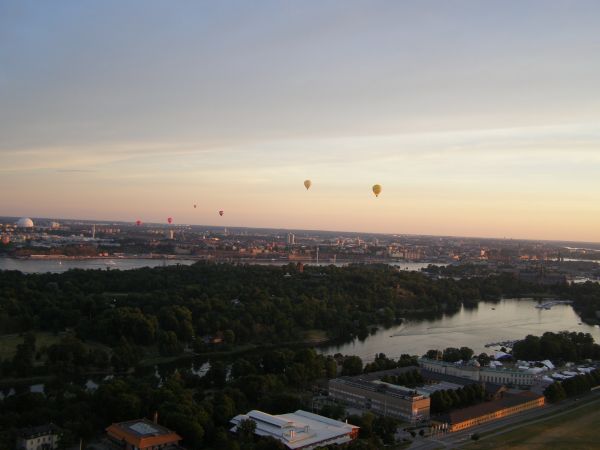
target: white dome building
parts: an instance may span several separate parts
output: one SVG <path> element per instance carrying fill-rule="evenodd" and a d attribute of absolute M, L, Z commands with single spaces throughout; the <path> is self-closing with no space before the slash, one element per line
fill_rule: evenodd
<path fill-rule="evenodd" d="M 32 228 L 35 226 L 34 225 L 33 221 L 29 218 L 20 218 L 17 222 L 16 226 L 19 228 Z"/>

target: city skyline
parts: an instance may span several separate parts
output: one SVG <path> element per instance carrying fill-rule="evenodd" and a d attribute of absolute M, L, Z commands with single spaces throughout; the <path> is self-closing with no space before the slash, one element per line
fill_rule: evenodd
<path fill-rule="evenodd" d="M 4 193 L 2 215 L 163 222 L 170 216 L 180 223 L 249 227 L 583 241 L 600 242 L 600 131 L 597 120 L 600 104 L 596 21 L 600 8 L 596 2 L 505 2 L 498 7 L 471 2 L 402 4 L 394 2 L 362 2 L 282 4 L 276 2 L 179 5 L 177 9 L 158 2 L 124 4 L 108 1 L 89 6 L 57 1 L 51 5 L 26 3 L 0 5 L 0 188 Z M 380 198 L 374 198 L 370 187 L 377 182 L 384 187 Z M 314 184 L 307 193 L 302 183 L 308 177 Z"/>

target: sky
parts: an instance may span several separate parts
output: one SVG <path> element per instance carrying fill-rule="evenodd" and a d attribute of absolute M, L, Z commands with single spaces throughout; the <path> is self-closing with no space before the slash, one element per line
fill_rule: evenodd
<path fill-rule="evenodd" d="M 169 215 L 178 223 L 396 233 L 600 241 L 600 1 L 509 0 L 501 1 L 266 1 L 122 1 L 0 1 L 0 215 L 165 222 Z M 370 189 L 377 182 L 384 188 L 378 199 Z M 314 183 L 308 192 L 302 185 L 307 177 Z"/>

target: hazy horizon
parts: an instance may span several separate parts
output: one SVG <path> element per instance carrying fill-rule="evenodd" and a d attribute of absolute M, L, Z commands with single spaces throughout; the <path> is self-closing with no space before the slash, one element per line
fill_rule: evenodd
<path fill-rule="evenodd" d="M 171 227 L 175 229 L 179 227 L 205 227 L 221 229 L 239 229 L 262 230 L 289 232 L 299 232 L 316 233 L 320 232 L 329 233 L 340 233 L 360 235 L 407 236 L 416 237 L 471 239 L 500 240 L 498 241 L 508 240 L 534 242 L 546 242 L 600 245 L 600 241 L 581 241 L 565 239 L 541 239 L 533 237 L 512 236 L 458 235 L 433 234 L 411 233 L 377 232 L 365 230 L 335 229 L 309 229 L 293 227 L 263 226 L 241 225 L 231 225 L 215 223 L 214 224 L 204 223 L 175 223 L 169 224 L 165 221 L 151 221 L 149 222 L 143 222 L 141 226 L 157 226 L 166 228 Z M 2 218 L 11 218 L 17 220 L 23 217 L 31 218 L 37 227 L 36 220 L 60 221 L 65 220 L 71 222 L 90 222 L 90 224 L 108 224 L 121 223 L 128 224 L 132 226 L 136 225 L 135 221 L 105 218 L 61 217 L 54 216 L 50 217 L 23 216 L 13 215 L 1 215 Z"/>
<path fill-rule="evenodd" d="M 418 2 L 217 2 L 122 2 L 108 0 L 100 2 L 8 2 L 0 4 L 0 185 L 3 194 L 0 214 L 40 217 L 106 217 L 122 221 L 165 222 L 170 215 L 178 223 L 234 227 L 356 231 L 349 232 L 600 242 L 600 70 L 598 22 L 600 3 L 594 1 Z M 384 188 L 379 198 L 374 198 L 370 187 L 379 182 Z M 307 177 L 314 183 L 308 192 L 302 184 Z"/>

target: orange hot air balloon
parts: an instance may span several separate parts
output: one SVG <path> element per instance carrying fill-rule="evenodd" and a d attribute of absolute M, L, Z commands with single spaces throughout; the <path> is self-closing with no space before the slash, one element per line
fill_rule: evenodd
<path fill-rule="evenodd" d="M 312 183 L 311 180 L 308 179 L 304 181 L 304 185 L 307 190 L 311 187 Z"/>
<path fill-rule="evenodd" d="M 372 190 L 376 197 L 378 197 L 382 190 L 382 189 L 381 185 L 377 184 L 375 184 L 372 188 Z"/>
<path fill-rule="evenodd" d="M 220 210 L 219 213 L 220 216 L 223 216 L 224 215 L 224 211 L 222 210 Z"/>
<path fill-rule="evenodd" d="M 142 222 L 142 221 L 138 219 L 138 221 L 137 219 L 135 223 L 136 225 L 137 226 L 141 226 Z"/>
<path fill-rule="evenodd" d="M 167 221 L 170 225 L 171 223 L 172 225 L 173 219 L 172 217 L 168 217 L 167 220 Z"/>

